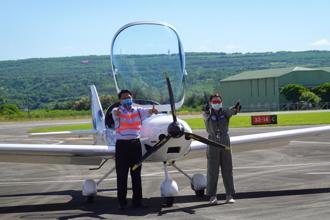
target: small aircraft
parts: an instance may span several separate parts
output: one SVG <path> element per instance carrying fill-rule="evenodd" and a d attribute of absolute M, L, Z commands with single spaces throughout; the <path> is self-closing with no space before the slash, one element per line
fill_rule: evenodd
<path fill-rule="evenodd" d="M 168 24 L 159 22 L 132 22 L 119 29 L 112 40 L 111 49 L 112 72 L 117 92 L 121 89 L 130 89 L 134 95 L 134 104 L 148 108 L 155 106 L 159 112 L 143 121 L 141 129 L 142 159 L 133 169 L 145 162 L 159 162 L 163 163 L 164 174 L 165 178 L 161 184 L 161 195 L 165 198 L 167 205 L 172 206 L 174 198 L 179 192 L 177 184 L 169 175 L 167 166 L 172 166 L 189 179 L 193 191 L 199 196 L 203 196 L 206 188 L 206 177 L 202 174 L 195 174 L 191 177 L 174 163 L 185 156 L 191 151 L 206 149 L 207 145 L 228 149 L 226 146 L 214 142 L 206 138 L 196 135 L 185 121 L 179 119 L 176 114 L 176 110 L 180 108 L 184 101 L 184 82 L 187 75 L 185 68 L 185 55 L 181 41 L 175 28 Z M 90 85 L 93 129 L 88 131 L 72 131 L 43 133 L 47 135 L 66 134 L 94 134 L 95 145 L 61 145 L 39 144 L 14 144 L 0 143 L 0 162 L 31 163 L 71 164 L 84 165 L 98 165 L 99 170 L 107 161 L 115 158 L 115 131 L 111 111 L 119 104 L 113 103 L 104 114 L 98 95 L 96 87 Z M 330 126 L 314 127 L 231 137 L 232 145 L 248 143 L 267 140 L 275 138 L 282 138 L 325 131 L 330 131 Z M 100 180 L 87 179 L 83 182 L 82 193 L 91 202 L 96 195 L 98 185 L 115 170 L 113 166 Z"/>

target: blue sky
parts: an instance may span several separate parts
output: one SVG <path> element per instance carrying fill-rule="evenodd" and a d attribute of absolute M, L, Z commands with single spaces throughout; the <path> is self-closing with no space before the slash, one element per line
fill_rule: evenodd
<path fill-rule="evenodd" d="M 155 20 L 164 21 L 173 25 L 177 30 L 181 38 L 185 51 L 204 52 L 255 52 L 278 51 L 330 50 L 330 1 L 326 0 L 206 0 L 117 0 L 26 0 L 0 0 L 0 60 L 24 59 L 29 58 L 74 56 L 85 55 L 108 55 L 110 51 L 111 40 L 117 29 L 127 23 L 138 20 Z"/>

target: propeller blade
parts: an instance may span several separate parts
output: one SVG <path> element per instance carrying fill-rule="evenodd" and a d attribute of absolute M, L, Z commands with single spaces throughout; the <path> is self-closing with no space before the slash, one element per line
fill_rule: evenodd
<path fill-rule="evenodd" d="M 230 152 L 230 147 L 227 146 L 216 142 L 206 138 L 200 136 L 192 133 L 185 132 L 185 137 L 187 140 L 192 139 L 199 141 L 208 145 L 211 145 L 222 149 L 229 150 Z"/>
<path fill-rule="evenodd" d="M 166 144 L 171 137 L 171 136 L 168 135 L 162 139 L 157 143 L 148 151 L 143 156 L 139 162 L 132 167 L 132 169 L 133 171 L 137 169 L 137 168 L 142 165 L 141 164 L 153 154 L 159 150 L 164 144 Z"/>
<path fill-rule="evenodd" d="M 173 119 L 174 122 L 178 121 L 177 120 L 175 106 L 175 104 L 173 92 L 171 85 L 170 80 L 168 76 L 167 72 L 164 72 L 165 77 L 166 79 L 168 90 L 170 101 L 171 110 Z"/>

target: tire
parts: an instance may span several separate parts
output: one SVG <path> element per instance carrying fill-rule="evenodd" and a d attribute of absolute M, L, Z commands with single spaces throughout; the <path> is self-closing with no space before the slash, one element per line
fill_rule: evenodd
<path fill-rule="evenodd" d="M 201 190 L 196 190 L 195 193 L 198 198 L 203 198 L 205 194 L 205 189 Z"/>
<path fill-rule="evenodd" d="M 168 207 L 172 207 L 174 203 L 174 197 L 165 197 L 166 202 L 166 206 Z"/>
<path fill-rule="evenodd" d="M 87 196 L 86 201 L 88 203 L 93 203 L 95 199 L 95 196 Z"/>

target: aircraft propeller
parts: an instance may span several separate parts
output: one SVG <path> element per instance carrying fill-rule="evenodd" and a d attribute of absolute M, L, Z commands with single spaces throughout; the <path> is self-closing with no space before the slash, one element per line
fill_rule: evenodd
<path fill-rule="evenodd" d="M 138 168 L 141 164 L 153 154 L 156 152 L 169 141 L 170 138 L 179 138 L 184 135 L 185 135 L 185 139 L 189 140 L 192 139 L 199 141 L 203 143 L 227 150 L 231 150 L 228 146 L 221 144 L 217 143 L 213 141 L 198 135 L 189 132 L 185 132 L 184 130 L 184 126 L 180 123 L 177 121 L 175 105 L 174 97 L 172 87 L 168 76 L 166 72 L 164 73 L 167 85 L 170 100 L 171 112 L 173 120 L 174 121 L 169 124 L 167 131 L 168 131 L 168 135 L 161 138 L 159 142 L 154 145 L 151 149 L 144 154 L 140 161 L 132 167 L 133 171 Z"/>

